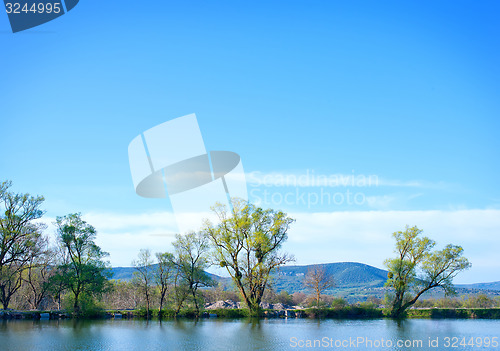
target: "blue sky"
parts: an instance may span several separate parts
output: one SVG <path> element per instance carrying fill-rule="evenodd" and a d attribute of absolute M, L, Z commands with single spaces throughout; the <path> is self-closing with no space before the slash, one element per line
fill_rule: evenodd
<path fill-rule="evenodd" d="M 451 242 L 465 246 L 474 267 L 457 280 L 465 282 L 500 280 L 500 263 L 495 252 L 500 244 L 499 134 L 500 98 L 500 25 L 497 20 L 500 6 L 496 1 L 469 2 L 461 1 L 378 2 L 368 1 L 239 1 L 172 1 L 107 3 L 85 0 L 63 17 L 25 32 L 11 34 L 6 13 L 0 16 L 0 107 L 1 139 L 0 179 L 12 179 L 15 190 L 45 195 L 47 218 L 80 211 L 95 221 L 103 248 L 110 252 L 113 265 L 128 265 L 143 244 L 155 250 L 168 249 L 171 238 L 155 235 L 176 230 L 166 218 L 171 214 L 168 200 L 141 199 L 134 193 L 126 150 L 131 140 L 145 130 L 173 118 L 196 112 L 207 150 L 230 150 L 239 153 L 248 177 L 319 175 L 377 175 L 377 186 L 324 188 L 333 193 L 363 193 L 363 204 L 263 203 L 287 211 L 298 219 L 286 248 L 297 256 L 297 264 L 346 260 L 364 262 L 381 267 L 384 258 L 391 254 L 390 233 L 407 224 L 417 224 L 442 245 Z M 266 187 L 249 184 L 250 200 L 258 201 L 266 189 L 275 194 L 319 192 L 321 187 L 286 185 Z M 345 241 L 345 236 L 363 238 L 386 244 L 376 252 L 362 240 Z"/>

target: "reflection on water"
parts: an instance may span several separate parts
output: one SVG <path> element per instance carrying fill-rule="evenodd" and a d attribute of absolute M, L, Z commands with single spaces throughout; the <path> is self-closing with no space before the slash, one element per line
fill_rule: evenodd
<path fill-rule="evenodd" d="M 494 320 L 411 320 L 395 321 L 386 319 L 374 320 L 312 320 L 308 319 L 236 320 L 182 320 L 161 321 L 114 320 L 96 321 L 0 321 L 0 350 L 7 350 L 203 350 L 277 350 L 300 349 L 373 350 L 440 350 L 444 349 L 467 350 L 500 350 L 499 346 L 493 348 L 492 339 L 500 337 L 500 321 Z M 460 345 L 456 348 L 445 348 L 446 338 L 465 339 L 470 344 Z M 486 348 L 485 343 L 479 347 L 478 342 L 488 337 L 491 345 Z"/>

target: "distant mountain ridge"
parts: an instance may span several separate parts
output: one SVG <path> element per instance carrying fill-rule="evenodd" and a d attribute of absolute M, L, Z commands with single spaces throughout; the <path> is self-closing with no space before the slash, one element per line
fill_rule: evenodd
<path fill-rule="evenodd" d="M 387 271 L 364 264 L 355 262 L 337 262 L 339 263 L 318 264 L 324 267 L 327 273 L 332 274 L 336 285 L 335 288 L 364 288 L 369 287 L 374 288 L 383 286 L 387 278 Z M 302 291 L 306 291 L 303 280 L 309 268 L 316 265 L 294 265 L 292 266 L 282 266 L 278 271 L 273 274 L 271 281 L 271 286 L 278 292 L 282 290 L 286 290 L 290 293 Z M 112 275 L 112 279 L 128 281 L 133 277 L 134 267 L 115 267 L 111 269 Z M 223 277 L 209 273 L 210 276 L 217 281 L 221 282 L 225 285 L 231 284 L 231 279 L 227 277 Z"/>
<path fill-rule="evenodd" d="M 469 284 L 456 284 L 455 286 L 459 288 L 470 289 L 489 290 L 500 291 L 500 281 L 496 281 L 498 282 L 479 283 Z"/>
<path fill-rule="evenodd" d="M 332 274 L 335 282 L 335 287 L 325 292 L 327 294 L 332 294 L 341 291 L 358 294 L 362 291 L 369 295 L 377 291 L 381 291 L 387 279 L 388 271 L 365 264 L 356 262 L 335 262 L 337 263 L 316 264 L 325 267 L 326 272 Z M 278 292 L 284 290 L 290 293 L 299 292 L 311 293 L 304 286 L 303 281 L 308 269 L 317 265 L 294 265 L 290 266 L 283 266 L 272 276 L 271 285 L 274 290 Z M 500 282 L 491 282 L 487 283 L 465 284 L 456 284 L 456 288 L 470 292 L 479 290 L 500 291 Z M 134 267 L 111 267 L 112 279 L 128 281 L 133 278 Z M 227 286 L 231 284 L 231 279 L 227 277 L 222 277 L 214 274 L 208 273 L 213 279 Z"/>
<path fill-rule="evenodd" d="M 352 262 L 339 262 L 314 265 L 294 266 L 282 266 L 275 275 L 272 283 L 276 291 L 285 290 L 289 292 L 306 291 L 303 284 L 303 280 L 309 269 L 314 266 L 323 266 L 326 272 L 332 275 L 335 283 L 335 288 L 379 288 L 383 286 L 387 279 L 387 271 L 368 265 L 362 263 Z"/>

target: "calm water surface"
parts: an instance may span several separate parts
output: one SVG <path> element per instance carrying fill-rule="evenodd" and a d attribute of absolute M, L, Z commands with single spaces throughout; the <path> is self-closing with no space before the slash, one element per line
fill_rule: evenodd
<path fill-rule="evenodd" d="M 499 350 L 500 320 L 408 320 L 401 322 L 389 320 L 341 320 L 277 319 L 256 321 L 211 319 L 198 321 L 186 320 L 177 321 L 171 320 L 162 322 L 156 321 L 113 320 L 80 322 L 70 321 L 0 321 L 0 350 L 143 350 L 292 350 L 303 349 L 368 350 Z"/>

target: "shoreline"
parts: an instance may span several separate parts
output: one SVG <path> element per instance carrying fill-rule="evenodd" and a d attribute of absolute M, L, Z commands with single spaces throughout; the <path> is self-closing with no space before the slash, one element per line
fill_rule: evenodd
<path fill-rule="evenodd" d="M 340 320 L 381 319 L 394 319 L 385 315 L 385 310 L 381 308 L 373 308 L 369 309 L 358 307 L 351 307 L 343 309 L 317 309 L 313 308 L 280 310 L 262 310 L 260 317 L 249 317 L 247 309 L 223 309 L 205 310 L 198 318 L 192 310 L 181 311 L 177 316 L 170 310 L 162 310 L 162 320 L 179 319 L 244 319 L 248 318 L 267 319 L 336 319 Z M 145 310 L 141 309 L 130 310 L 124 309 L 102 311 L 93 316 L 75 317 L 68 311 L 32 311 L 0 310 L 0 320 L 34 320 L 105 320 L 109 319 L 120 320 L 124 319 L 131 320 L 146 320 Z M 420 308 L 409 310 L 406 317 L 401 319 L 500 319 L 500 308 Z M 150 311 L 151 315 L 150 320 L 159 320 L 158 311 Z"/>

